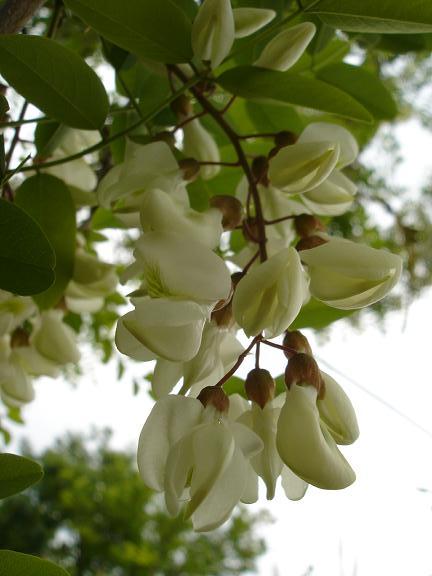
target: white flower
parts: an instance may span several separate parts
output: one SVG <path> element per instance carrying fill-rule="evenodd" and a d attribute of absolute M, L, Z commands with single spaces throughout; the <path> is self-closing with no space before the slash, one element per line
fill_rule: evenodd
<path fill-rule="evenodd" d="M 335 168 L 326 180 L 313 189 L 302 194 L 301 200 L 313 214 L 334 216 L 342 214 L 349 209 L 354 199 L 357 189 L 354 183 L 339 170 L 354 162 L 358 154 L 358 145 L 353 136 L 344 127 L 334 124 L 319 122 L 309 124 L 299 137 L 298 143 L 325 142 L 330 141 L 339 143 L 339 157 Z"/>
<path fill-rule="evenodd" d="M 220 237 L 223 231 L 221 222 L 222 220 L 222 214 L 219 210 L 212 208 L 203 212 L 199 212 L 175 202 L 171 195 L 161 190 L 154 189 L 147 192 L 144 197 L 140 209 L 140 219 L 142 228 L 144 232 L 156 231 L 167 232 L 174 232 L 185 238 L 197 241 L 207 246 L 212 249 L 219 245 Z"/>
<path fill-rule="evenodd" d="M 62 321 L 63 316 L 63 312 L 59 310 L 48 310 L 41 313 L 40 317 L 34 321 L 34 328 L 30 338 L 30 343 L 38 353 L 50 361 L 60 365 L 64 365 L 70 363 L 77 364 L 80 358 L 80 353 L 76 343 L 76 335 L 72 328 Z"/>
<path fill-rule="evenodd" d="M 160 141 L 156 141 L 144 146 L 131 146 L 127 149 L 124 162 L 111 169 L 100 183 L 97 192 L 100 205 L 106 208 L 120 199 L 128 199 L 128 206 L 138 212 L 142 197 L 149 189 L 158 188 L 169 192 L 178 201 L 188 207 L 188 197 L 182 175 L 175 158 L 167 143 Z"/>
<path fill-rule="evenodd" d="M 120 351 L 135 358 L 140 354 L 144 357 L 153 354 L 153 358 L 161 357 L 175 362 L 189 360 L 198 353 L 204 322 L 209 318 L 212 309 L 219 300 L 226 300 L 231 292 L 231 280 L 229 272 L 223 260 L 208 248 L 198 243 L 168 232 L 149 232 L 137 241 L 135 253 L 137 262 L 133 266 L 141 269 L 143 276 L 142 296 L 132 299 L 136 309 L 123 317 L 116 334 L 116 342 Z M 138 340 L 147 350 L 139 351 Z"/>
<path fill-rule="evenodd" d="M 194 119 L 187 123 L 183 128 L 183 151 L 186 156 L 191 157 L 201 162 L 220 162 L 220 155 L 219 148 L 212 134 L 200 123 L 199 119 Z M 206 180 L 212 178 L 218 174 L 220 170 L 220 165 L 202 165 L 200 171 L 201 177 Z"/>
<path fill-rule="evenodd" d="M 248 336 L 256 335 L 264 330 L 267 337 L 272 338 L 276 337 L 289 327 L 298 314 L 303 303 L 308 295 L 306 276 L 302 268 L 299 256 L 294 248 L 288 247 L 273 256 L 263 263 L 249 270 L 236 287 L 233 299 L 233 310 L 235 319 Z"/>
<path fill-rule="evenodd" d="M 314 24 L 310 22 L 305 22 L 284 30 L 277 35 L 266 45 L 259 58 L 255 61 L 254 65 L 275 70 L 285 71 L 294 65 L 302 55 L 316 32 L 316 28 Z"/>
<path fill-rule="evenodd" d="M 402 271 L 402 261 L 400 257 L 385 250 L 378 250 L 365 245 L 338 238 L 322 237 L 329 241 L 319 246 L 300 252 L 301 259 L 307 266 L 310 279 L 310 290 L 312 295 L 326 304 L 333 307 L 347 310 L 365 307 L 382 299 L 395 285 L 398 281 Z"/>
<path fill-rule="evenodd" d="M 340 152 L 339 145 L 336 141 L 327 140 L 325 141 L 301 142 L 282 148 L 269 162 L 268 176 L 272 185 L 286 193 L 295 194 L 302 194 L 319 186 L 332 172 L 337 164 Z"/>
<path fill-rule="evenodd" d="M 192 47 L 195 55 L 203 61 L 209 61 L 213 69 L 217 67 L 230 52 L 235 36 L 235 32 L 234 17 L 230 0 L 204 0 L 198 11 L 192 27 Z"/>
<path fill-rule="evenodd" d="M 18 407 L 33 400 L 35 395 L 33 385 L 30 379 L 23 368 L 18 357 L 11 350 L 10 345 L 10 341 L 8 337 L 2 337 L 0 340 L 0 395 L 5 404 L 12 407 Z"/>
<path fill-rule="evenodd" d="M 243 7 L 233 9 L 235 28 L 235 38 L 242 38 L 250 35 L 268 24 L 276 16 L 276 12 L 272 10 L 256 8 Z"/>
<path fill-rule="evenodd" d="M 351 444 L 359 437 L 359 430 L 356 415 L 354 409 L 350 400 L 339 384 L 329 375 L 321 370 L 321 375 L 324 382 L 324 397 L 317 400 L 317 406 L 321 419 L 326 425 L 329 431 L 337 443 L 344 445 Z"/>
<path fill-rule="evenodd" d="M 341 453 L 326 424 L 321 420 L 317 407 L 317 389 L 306 382 L 301 385 L 294 383 L 286 393 L 286 401 L 282 409 L 278 420 L 276 441 L 278 452 L 283 462 L 298 476 L 308 483 L 324 489 L 342 489 L 353 483 L 355 479 L 355 473 Z"/>
<path fill-rule="evenodd" d="M 70 186 L 78 188 L 85 191 L 92 191 L 96 187 L 97 181 L 96 174 L 83 157 L 78 159 L 47 168 L 46 172 L 63 180 Z M 50 160 L 57 160 L 80 152 L 83 150 L 92 146 L 101 140 L 99 132 L 73 129 L 65 126 L 61 126 L 58 140 L 55 144 L 55 148 Z"/>
<path fill-rule="evenodd" d="M 164 491 L 167 508 L 171 515 L 177 515 L 186 500 L 186 516 L 191 517 L 195 531 L 207 531 L 218 527 L 228 519 L 234 507 L 244 496 L 249 500 L 250 458 L 262 449 L 262 442 L 251 430 L 239 423 L 230 421 L 226 414 L 210 403 L 204 408 L 200 401 L 194 398 L 179 396 L 166 396 L 157 402 L 141 432 L 138 449 L 138 465 L 140 473 L 146 485 L 158 491 Z"/>
<path fill-rule="evenodd" d="M 118 283 L 118 278 L 113 266 L 101 261 L 94 255 L 84 251 L 83 249 L 78 249 L 75 254 L 74 269 L 74 274 L 65 291 L 65 299 L 66 305 L 69 310 L 78 314 L 96 312 L 102 308 L 105 301 L 105 297 L 114 292 Z"/>
<path fill-rule="evenodd" d="M 33 301 L 30 297 L 16 296 L 6 291 L 0 290 L 0 337 L 11 332 L 29 318 L 36 312 L 36 307 Z"/>

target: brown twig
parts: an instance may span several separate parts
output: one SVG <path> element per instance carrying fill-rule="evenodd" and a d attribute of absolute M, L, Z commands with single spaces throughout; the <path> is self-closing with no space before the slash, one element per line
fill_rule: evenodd
<path fill-rule="evenodd" d="M 214 385 L 217 386 L 221 386 L 235 373 L 254 346 L 262 339 L 261 333 L 260 335 L 254 337 L 254 338 L 247 348 L 240 354 L 236 362 L 232 368 Z"/>
<path fill-rule="evenodd" d="M 5 1 L 0 9 L 0 34 L 14 34 L 20 31 L 27 22 L 36 12 L 45 1 L 46 0 L 5 0 Z"/>

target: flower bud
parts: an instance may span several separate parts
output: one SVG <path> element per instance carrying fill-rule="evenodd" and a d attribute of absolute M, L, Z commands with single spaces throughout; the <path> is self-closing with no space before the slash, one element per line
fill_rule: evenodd
<path fill-rule="evenodd" d="M 311 348 L 307 339 L 300 331 L 287 331 L 284 336 L 283 342 L 283 346 L 290 349 L 284 351 L 285 356 L 290 359 L 295 355 L 300 353 L 309 355 L 313 356 Z"/>
<path fill-rule="evenodd" d="M 213 69 L 217 67 L 224 59 L 230 51 L 234 41 L 235 29 L 233 12 L 231 6 L 230 0 L 204 0 L 192 25 L 192 47 L 195 55 L 203 61 L 209 61 Z"/>
<path fill-rule="evenodd" d="M 312 235 L 314 236 L 309 236 L 301 239 L 296 245 L 296 250 L 299 252 L 304 250 L 308 250 L 322 245 L 327 243 L 328 241 L 320 236 Z"/>
<path fill-rule="evenodd" d="M 198 175 L 200 171 L 200 165 L 198 161 L 193 158 L 187 158 L 179 160 L 179 167 L 182 173 L 183 179 L 186 181 L 194 181 Z"/>
<path fill-rule="evenodd" d="M 276 15 L 275 11 L 269 9 L 249 8 L 235 8 L 233 11 L 235 27 L 235 38 L 242 38 L 250 35 L 267 25 Z"/>
<path fill-rule="evenodd" d="M 294 217 L 294 223 L 297 234 L 302 238 L 313 236 L 316 232 L 320 232 L 325 230 L 325 228 L 321 221 L 313 215 L 306 214 L 302 214 Z"/>
<path fill-rule="evenodd" d="M 268 185 L 268 175 L 267 175 L 269 167 L 268 159 L 264 156 L 259 156 L 253 159 L 251 170 L 252 168 L 252 173 L 258 183 L 261 183 L 266 186 Z"/>
<path fill-rule="evenodd" d="M 297 136 L 292 132 L 285 130 L 284 130 L 275 134 L 274 141 L 275 145 L 278 149 L 294 144 L 297 140 Z"/>
<path fill-rule="evenodd" d="M 292 356 L 289 361 L 285 371 L 285 382 L 288 389 L 291 389 L 292 385 L 295 384 L 301 386 L 313 386 L 319 393 L 322 379 L 319 368 L 313 357 L 308 354 L 300 353 Z"/>
<path fill-rule="evenodd" d="M 177 116 L 188 116 L 192 114 L 193 110 L 191 102 L 189 98 L 186 95 L 182 94 L 176 98 L 171 104 L 171 108 Z"/>
<path fill-rule="evenodd" d="M 239 226 L 243 217 L 243 207 L 241 202 L 233 196 L 225 195 L 217 195 L 210 198 L 210 206 L 216 208 L 223 213 L 222 224 L 224 230 L 232 230 Z"/>
<path fill-rule="evenodd" d="M 263 409 L 267 403 L 274 398 L 275 386 L 275 382 L 271 375 L 267 370 L 259 368 L 255 368 L 248 373 L 245 384 L 245 389 L 248 399 L 256 403 Z"/>
<path fill-rule="evenodd" d="M 316 28 L 314 24 L 310 22 L 304 22 L 283 31 L 273 38 L 266 46 L 258 59 L 253 65 L 257 66 L 281 71 L 285 71 L 294 65 L 302 55 L 315 34 Z"/>
<path fill-rule="evenodd" d="M 215 386 L 207 386 L 201 390 L 197 398 L 203 405 L 205 408 L 209 405 L 213 406 L 217 411 L 223 413 L 227 413 L 229 409 L 229 399 L 221 387 Z"/>

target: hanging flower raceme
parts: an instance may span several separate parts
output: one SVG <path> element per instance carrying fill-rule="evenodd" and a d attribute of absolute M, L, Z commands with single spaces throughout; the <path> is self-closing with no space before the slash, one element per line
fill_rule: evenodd
<path fill-rule="evenodd" d="M 189 360 L 195 356 L 199 349 L 204 325 L 216 303 L 229 297 L 231 289 L 231 280 L 229 272 L 223 260 L 208 248 L 199 243 L 184 238 L 174 233 L 162 232 L 150 232 L 137 241 L 135 253 L 136 261 L 133 266 L 133 270 L 140 270 L 143 276 L 143 283 L 141 293 L 132 300 L 135 310 L 125 315 L 119 322 L 115 340 L 120 351 L 135 358 L 137 354 L 142 358 L 150 359 L 159 357 L 176 362 Z"/>
<path fill-rule="evenodd" d="M 101 261 L 94 255 L 87 252 L 79 247 L 75 254 L 73 279 L 69 282 L 65 292 L 65 301 L 66 305 L 69 310 L 78 314 L 87 313 L 93 313 L 98 311 L 103 307 L 106 297 L 116 291 L 118 283 L 118 278 L 113 265 Z"/>
<path fill-rule="evenodd" d="M 185 517 L 190 517 L 196 531 L 206 531 L 214 529 L 225 522 L 239 501 L 251 502 L 257 498 L 256 485 L 251 474 L 250 459 L 262 449 L 263 445 L 258 436 L 244 425 L 230 420 L 228 416 L 229 399 L 220 388 L 211 387 L 203 390 L 198 399 L 180 396 L 166 396 L 157 402 L 141 432 L 138 449 L 138 467 L 145 484 L 156 491 L 164 492 L 167 509 L 171 515 L 177 515 L 185 504 Z"/>
<path fill-rule="evenodd" d="M 319 300 L 330 306 L 346 310 L 360 308 L 370 305 L 382 299 L 395 286 L 399 279 L 402 271 L 402 261 L 400 257 L 385 250 L 378 250 L 362 244 L 339 238 L 332 238 L 325 235 L 318 236 L 319 245 L 309 249 L 301 250 L 300 255 L 302 261 L 306 264 L 310 280 L 310 290 L 312 295 Z"/>
<path fill-rule="evenodd" d="M 233 310 L 235 319 L 248 336 L 256 335 L 264 331 L 268 338 L 274 338 L 286 330 L 296 317 L 308 296 L 307 277 L 301 265 L 300 259 L 294 248 L 288 247 L 252 269 L 241 279 L 236 288 L 233 299 Z"/>

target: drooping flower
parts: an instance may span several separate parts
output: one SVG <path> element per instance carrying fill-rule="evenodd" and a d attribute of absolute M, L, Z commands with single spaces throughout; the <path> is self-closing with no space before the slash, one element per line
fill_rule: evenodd
<path fill-rule="evenodd" d="M 40 316 L 34 320 L 34 326 L 33 331 L 30 337 L 30 343 L 40 355 L 52 362 L 62 366 L 70 363 L 75 364 L 80 360 L 80 353 L 76 343 L 76 335 L 72 328 L 62 321 L 63 313 L 61 310 L 48 310 L 42 312 Z"/>
<path fill-rule="evenodd" d="M 227 413 L 228 399 L 219 388 L 208 389 L 203 404 L 198 399 L 180 396 L 166 396 L 157 402 L 141 432 L 138 449 L 138 468 L 146 485 L 165 494 L 165 501 L 170 515 L 177 515 L 184 503 L 186 516 L 191 517 L 195 531 L 209 531 L 219 526 L 227 520 L 236 504 L 242 499 L 250 500 L 248 477 L 250 470 L 249 459 L 262 449 L 262 443 L 256 434 L 241 424 L 230 420 Z"/>
<path fill-rule="evenodd" d="M 8 336 L 4 336 L 0 338 L 0 395 L 5 404 L 12 407 L 17 407 L 30 402 L 34 399 L 35 394 L 32 382 L 26 373 L 18 357 L 12 351 L 10 345 L 10 340 Z"/>
<path fill-rule="evenodd" d="M 231 289 L 231 280 L 229 272 L 223 260 L 208 248 L 199 243 L 169 232 L 149 232 L 136 242 L 134 270 L 139 269 L 143 276 L 142 291 L 132 301 L 135 306 L 135 310 L 125 315 L 119 324 L 116 336 L 116 342 L 121 352 L 135 357 L 139 353 L 138 341 L 145 347 L 144 356 L 153 352 L 153 358 L 161 357 L 176 362 L 189 360 L 197 354 L 205 321 L 209 318 L 212 309 L 217 302 L 228 299 Z"/>
<path fill-rule="evenodd" d="M 263 263 L 254 267 L 241 279 L 236 288 L 233 299 L 233 310 L 235 319 L 248 336 L 256 335 L 264 330 L 267 338 L 274 338 L 283 332 L 295 319 L 308 295 L 306 275 L 301 265 L 300 259 L 294 248 L 288 247 L 273 256 Z"/>
<path fill-rule="evenodd" d="M 310 278 L 310 290 L 312 295 L 319 300 L 330 306 L 346 310 L 360 308 L 370 305 L 380 300 L 388 294 L 398 281 L 402 271 L 402 261 L 400 257 L 385 250 L 378 250 L 362 244 L 339 238 L 332 238 L 322 235 L 325 242 L 318 246 L 300 252 L 301 260 L 306 264 Z"/>
<path fill-rule="evenodd" d="M 277 35 L 267 44 L 259 57 L 254 64 L 256 66 L 282 71 L 286 71 L 298 61 L 306 49 L 313 37 L 316 31 L 315 25 L 310 22 L 305 22 L 283 30 Z"/>
<path fill-rule="evenodd" d="M 287 389 L 285 402 L 283 406 L 278 420 L 276 442 L 278 452 L 283 462 L 298 476 L 308 483 L 324 489 L 342 489 L 353 483 L 355 479 L 355 473 L 339 450 L 335 440 L 325 422 L 321 419 L 317 404 L 318 394 L 321 384 L 321 377 L 319 369 L 312 357 L 306 354 L 296 354 L 289 361 L 286 374 Z"/>
<path fill-rule="evenodd" d="M 11 332 L 29 318 L 36 312 L 36 307 L 31 297 L 17 296 L 5 291 L 0 290 L 0 337 Z"/>
<path fill-rule="evenodd" d="M 124 162 L 111 169 L 101 181 L 97 191 L 99 204 L 107 209 L 113 203 L 121 199 L 128 209 L 139 215 L 139 208 L 143 196 L 148 190 L 156 188 L 169 192 L 175 200 L 188 207 L 188 198 L 181 171 L 169 146 L 164 141 L 158 141 L 142 146 L 131 146 L 128 150 Z"/>
<path fill-rule="evenodd" d="M 188 238 L 201 243 L 213 249 L 218 245 L 223 231 L 221 222 L 222 214 L 218 209 L 211 208 L 203 212 L 199 212 L 175 202 L 171 195 L 161 190 L 154 189 L 147 192 L 144 197 L 140 209 L 140 219 L 142 228 L 145 233 L 153 231 L 168 232 L 173 232 L 184 238 Z"/>
<path fill-rule="evenodd" d="M 235 28 L 233 11 L 230 0 L 204 0 L 198 11 L 192 26 L 192 47 L 195 55 L 203 61 L 208 61 L 213 69 L 217 67 L 230 52 L 235 36 Z"/>

